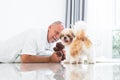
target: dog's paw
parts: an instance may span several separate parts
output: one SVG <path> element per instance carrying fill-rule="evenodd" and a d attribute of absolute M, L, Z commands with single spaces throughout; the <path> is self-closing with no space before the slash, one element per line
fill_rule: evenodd
<path fill-rule="evenodd" d="M 70 61 L 66 60 L 62 61 L 63 64 L 70 64 Z"/>

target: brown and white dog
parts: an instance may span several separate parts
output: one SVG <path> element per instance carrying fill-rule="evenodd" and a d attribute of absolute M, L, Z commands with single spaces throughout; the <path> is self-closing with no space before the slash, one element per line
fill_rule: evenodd
<path fill-rule="evenodd" d="M 65 45 L 66 51 L 66 60 L 64 60 L 64 63 L 78 63 L 82 61 L 83 54 L 84 56 L 85 54 L 87 58 L 87 62 L 89 63 L 93 63 L 95 62 L 94 59 L 94 52 L 92 42 L 87 36 L 86 30 L 82 28 L 78 28 L 80 29 L 74 31 L 73 29 L 66 29 L 61 32 L 60 38 L 64 45 Z M 79 26 L 80 27 L 84 25 L 86 23 L 82 22 L 79 22 L 75 24 L 75 26 Z"/>

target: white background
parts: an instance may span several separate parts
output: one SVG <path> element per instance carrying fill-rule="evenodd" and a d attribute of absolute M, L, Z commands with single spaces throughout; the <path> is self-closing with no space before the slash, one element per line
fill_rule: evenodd
<path fill-rule="evenodd" d="M 57 20 L 59 20 L 63 22 L 64 24 L 65 20 L 65 2 L 67 1 L 63 0 L 0 0 L 0 41 L 2 41 L 6 40 L 11 37 L 29 28 L 36 27 L 48 27 L 49 24 Z"/>
<path fill-rule="evenodd" d="M 49 24 L 57 20 L 59 20 L 65 22 L 65 16 L 66 0 L 0 0 L 0 41 L 2 41 L 6 40 L 11 37 L 29 28 L 34 27 L 48 27 Z M 91 33 L 91 34 L 94 38 L 98 44 L 96 48 L 96 54 L 98 57 L 103 56 L 110 58 L 112 57 L 112 29 L 115 25 L 115 20 L 119 21 L 119 17 L 115 17 L 118 15 L 119 11 L 115 11 L 119 9 L 117 8 L 115 8 L 115 4 L 115 0 L 87 0 L 86 9 L 86 22 L 90 25 Z M 116 3 L 117 4 L 116 6 L 118 7 L 118 3 Z M 119 23 L 117 22 L 116 22 L 117 24 Z M 116 1 L 117 2 L 118 0 Z"/>
<path fill-rule="evenodd" d="M 91 29 L 92 34 L 91 34 L 94 38 L 96 41 L 96 42 L 100 43 L 96 48 L 96 54 L 98 57 L 103 56 L 108 58 L 112 58 L 112 29 L 114 26 L 114 20 L 115 16 L 114 11 L 114 0 L 87 0 L 87 5 L 86 16 L 87 14 L 86 20 L 89 25 L 91 25 L 90 29 Z"/>

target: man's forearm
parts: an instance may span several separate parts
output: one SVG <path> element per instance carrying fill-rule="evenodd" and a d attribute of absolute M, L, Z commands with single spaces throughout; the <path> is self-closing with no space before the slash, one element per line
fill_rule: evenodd
<path fill-rule="evenodd" d="M 50 62 L 50 57 L 41 56 L 31 55 L 24 54 L 22 55 L 21 56 L 21 62 L 26 63 L 46 63 Z"/>

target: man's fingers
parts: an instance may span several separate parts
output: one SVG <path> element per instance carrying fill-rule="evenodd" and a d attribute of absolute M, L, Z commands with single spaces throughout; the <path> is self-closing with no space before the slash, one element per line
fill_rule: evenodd
<path fill-rule="evenodd" d="M 61 62 L 62 58 L 62 56 L 59 56 L 55 53 L 54 52 L 51 58 L 52 62 Z"/>
<path fill-rule="evenodd" d="M 59 60 L 63 59 L 62 58 L 62 57 L 63 56 L 59 57 Z"/>
<path fill-rule="evenodd" d="M 60 63 L 62 59 L 62 57 L 59 57 L 58 60 Z"/>

